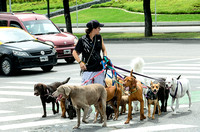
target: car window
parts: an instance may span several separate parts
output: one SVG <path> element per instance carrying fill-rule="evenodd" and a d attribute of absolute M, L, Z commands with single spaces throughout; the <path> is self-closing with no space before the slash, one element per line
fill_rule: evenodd
<path fill-rule="evenodd" d="M 60 32 L 50 20 L 36 20 L 32 21 L 25 21 L 23 22 L 28 32 L 33 35 L 37 35 L 48 34 L 58 33 Z"/>
<path fill-rule="evenodd" d="M 12 21 L 10 23 L 10 27 L 17 27 L 22 29 L 22 28 L 18 22 Z"/>
<path fill-rule="evenodd" d="M 0 37 L 1 35 L 0 40 L 1 42 L 6 43 L 20 41 L 30 40 L 34 40 L 36 39 L 29 34 L 23 30 L 22 30 L 15 28 L 7 29 L 7 28 L 5 29 L 1 29 L 0 32 Z"/>
<path fill-rule="evenodd" d="M 0 20 L 0 26 L 8 26 L 8 21 L 6 20 Z"/>

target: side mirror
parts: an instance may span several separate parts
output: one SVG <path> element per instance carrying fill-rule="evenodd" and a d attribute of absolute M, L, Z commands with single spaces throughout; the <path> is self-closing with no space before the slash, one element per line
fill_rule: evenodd
<path fill-rule="evenodd" d="M 59 29 L 63 32 L 64 32 L 64 29 Z"/>

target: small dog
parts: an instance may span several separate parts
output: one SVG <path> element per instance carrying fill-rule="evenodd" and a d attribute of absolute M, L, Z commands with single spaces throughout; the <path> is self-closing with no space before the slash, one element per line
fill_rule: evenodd
<path fill-rule="evenodd" d="M 189 100 L 189 111 L 190 109 L 192 104 L 191 101 L 191 96 L 190 92 L 191 88 L 189 80 L 185 78 L 183 78 L 179 76 L 178 78 L 174 78 L 168 77 L 166 79 L 166 87 L 170 89 L 170 94 L 172 98 L 171 108 L 175 115 L 178 110 L 179 106 L 179 98 L 183 97 L 185 94 L 186 93 L 187 93 Z M 173 105 L 175 101 L 176 99 L 176 106 L 174 110 Z"/>
<path fill-rule="evenodd" d="M 107 120 L 112 119 L 112 115 L 114 112 L 114 110 L 112 106 L 108 104 L 106 106 L 106 110 Z"/>
<path fill-rule="evenodd" d="M 162 114 L 161 113 L 161 111 L 158 99 L 158 93 L 160 85 L 158 82 L 154 82 L 154 84 L 151 80 L 151 87 L 148 91 L 147 93 L 147 97 L 148 101 L 147 100 L 148 104 L 148 117 L 151 118 L 151 105 L 154 105 L 154 109 L 152 115 L 152 119 L 155 119 L 155 115 L 156 109 L 157 106 L 159 111 L 158 115 Z"/>
<path fill-rule="evenodd" d="M 34 87 L 34 95 L 39 96 L 40 96 L 41 102 L 42 102 L 43 110 L 44 113 L 42 117 L 46 117 L 47 113 L 46 115 L 46 103 L 48 103 L 52 102 L 52 108 L 53 114 L 59 113 L 59 104 L 60 103 L 56 102 L 56 98 L 53 97 L 52 94 L 60 85 L 67 83 L 70 79 L 71 78 L 67 78 L 65 81 L 61 82 L 55 82 L 49 85 L 46 85 L 42 83 L 35 84 Z M 57 106 L 57 110 L 55 110 L 55 102 Z M 62 102 L 61 103 L 63 106 Z M 63 112 L 63 109 L 62 110 Z"/>
<path fill-rule="evenodd" d="M 73 105 L 72 104 L 70 96 L 68 99 L 63 98 L 65 99 L 65 107 L 68 114 L 68 118 L 73 119 L 75 116 L 76 118 L 76 111 Z"/>

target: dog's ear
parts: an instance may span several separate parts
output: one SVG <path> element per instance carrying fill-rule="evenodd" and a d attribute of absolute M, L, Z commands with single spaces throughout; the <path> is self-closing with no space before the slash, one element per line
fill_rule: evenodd
<path fill-rule="evenodd" d="M 150 85 L 153 86 L 153 82 L 151 81 Z"/>
<path fill-rule="evenodd" d="M 70 87 L 66 86 L 67 87 L 63 87 L 63 88 L 65 92 L 66 96 L 70 96 L 69 95 L 71 91 Z"/>
<path fill-rule="evenodd" d="M 158 81 L 158 86 L 160 89 L 160 83 Z"/>
<path fill-rule="evenodd" d="M 133 77 L 132 72 L 133 74 L 133 68 L 130 73 L 130 76 Z"/>
<path fill-rule="evenodd" d="M 180 74 L 177 78 L 177 80 L 179 80 L 181 76 Z"/>

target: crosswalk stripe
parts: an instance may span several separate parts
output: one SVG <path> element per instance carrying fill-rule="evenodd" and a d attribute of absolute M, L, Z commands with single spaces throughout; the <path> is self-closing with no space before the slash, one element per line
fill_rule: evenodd
<path fill-rule="evenodd" d="M 27 86 L 0 86 L 0 89 L 33 89 L 33 87 Z"/>
<path fill-rule="evenodd" d="M 0 91 L 0 95 L 13 95 L 26 96 L 34 96 L 34 93 L 32 92 L 25 92 L 11 91 Z"/>
<path fill-rule="evenodd" d="M 3 102 L 8 102 L 19 101 L 23 99 L 10 98 L 0 98 L 0 102 L 2 103 Z"/>
<path fill-rule="evenodd" d="M 0 122 L 11 121 L 19 120 L 32 118 L 36 118 L 41 117 L 41 113 L 39 114 L 40 113 L 36 113 L 32 114 L 20 115 L 13 116 L 10 116 L 0 117 Z"/>
<path fill-rule="evenodd" d="M 47 119 L 49 120 L 38 121 L 23 123 L 14 124 L 10 125 L 12 124 L 6 125 L 2 125 L 0 126 L 0 130 L 8 130 L 15 129 L 24 128 L 28 128 L 40 126 L 50 125 L 63 123 L 67 123 L 72 121 L 72 120 L 56 119 Z"/>
<path fill-rule="evenodd" d="M 166 124 L 168 125 L 163 125 L 149 126 L 145 127 L 133 128 L 122 129 L 116 130 L 111 130 L 111 132 L 134 132 L 132 131 L 147 132 L 157 131 L 170 130 L 178 129 L 189 128 L 194 128 L 199 126 L 191 125 L 175 124 Z M 115 126 L 118 124 L 114 124 L 111 126 Z M 122 125 L 122 123 L 119 124 Z"/>
<path fill-rule="evenodd" d="M 175 70 L 171 71 L 172 70 L 144 70 L 144 73 L 174 73 L 172 74 L 176 73 L 187 74 L 199 74 L 200 76 L 200 71 L 192 71 L 178 70 L 179 71 Z"/>
<path fill-rule="evenodd" d="M 2 110 L 0 110 L 0 114 L 11 113 L 15 112 L 14 111 Z"/>

